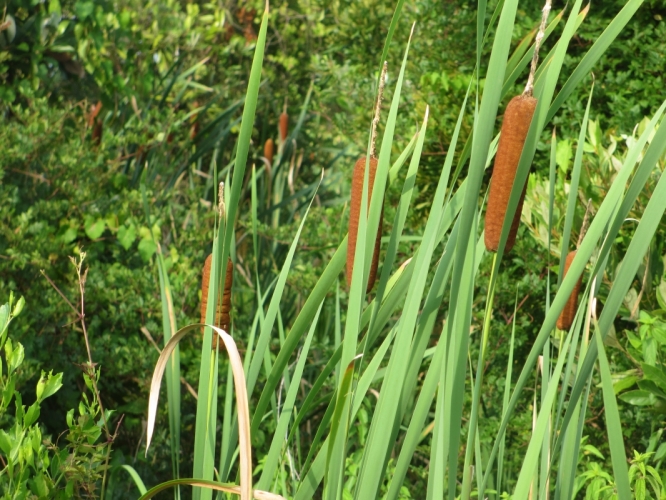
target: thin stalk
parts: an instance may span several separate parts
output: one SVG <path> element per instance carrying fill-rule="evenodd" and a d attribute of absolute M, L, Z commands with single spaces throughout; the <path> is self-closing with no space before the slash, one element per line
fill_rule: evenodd
<path fill-rule="evenodd" d="M 551 10 L 551 0 L 546 0 L 542 13 L 542 19 L 540 27 L 535 40 L 535 46 L 528 80 L 523 95 L 528 96 L 532 96 L 534 88 L 534 82 L 538 64 L 539 56 L 539 50 L 545 34 L 548 16 Z"/>
<path fill-rule="evenodd" d="M 483 378 L 483 369 L 492 315 L 494 295 L 498 272 L 498 266 L 496 266 L 497 257 L 497 253 L 493 253 L 492 270 L 489 284 L 484 317 L 484 324 L 477 366 L 475 385 L 474 387 L 472 407 L 468 432 L 464 466 L 463 470 L 467 471 L 471 466 L 474 439 L 477 429 L 481 389 Z M 462 500 L 469 500 L 469 496 L 471 489 L 472 474 L 464 474 L 462 490 L 463 493 Z"/>

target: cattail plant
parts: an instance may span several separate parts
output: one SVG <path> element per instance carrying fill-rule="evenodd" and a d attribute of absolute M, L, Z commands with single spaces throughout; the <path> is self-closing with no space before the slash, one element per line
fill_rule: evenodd
<path fill-rule="evenodd" d="M 557 328 L 561 330 L 569 330 L 573 322 L 578 305 L 578 297 L 582 281 L 582 275 L 575 284 L 571 294 L 565 305 L 565 306 L 557 320 Z M 576 256 L 576 250 L 569 252 L 566 258 L 563 277 L 567 275 L 571 264 Z"/>
<path fill-rule="evenodd" d="M 288 134 L 288 129 L 289 117 L 287 113 L 287 106 L 285 102 L 283 110 L 279 118 L 279 126 L 280 142 L 283 143 L 285 142 Z"/>
<path fill-rule="evenodd" d="M 233 277 L 233 264 L 231 258 L 227 260 L 225 284 L 223 294 L 219 297 L 215 315 L 214 325 L 228 332 L 230 324 L 231 296 L 231 292 Z M 201 319 L 201 323 L 205 323 L 212 260 L 213 255 L 211 253 L 206 259 L 203 267 L 202 290 L 201 306 L 200 311 Z M 217 336 L 215 336 L 213 342 L 213 348 L 217 348 Z"/>
<path fill-rule="evenodd" d="M 349 232 L 346 273 L 347 286 L 351 286 L 354 263 L 355 251 L 357 241 L 359 220 L 361 208 L 366 162 L 366 156 L 357 159 L 352 176 L 349 227 Z M 378 94 L 372 128 L 371 147 L 370 158 L 368 164 L 368 206 L 371 198 L 378 162 L 376 155 L 376 130 L 378 125 L 387 67 L 385 62 L 381 75 Z M 383 222 L 383 204 L 370 269 L 366 294 L 371 290 L 376 280 Z"/>
<path fill-rule="evenodd" d="M 537 99 L 533 97 L 534 80 L 538 62 L 538 52 L 545 33 L 546 25 L 551 6 L 551 0 L 547 0 L 543 10 L 542 22 L 536 37 L 534 50 L 529 77 L 524 92 L 520 95 L 513 98 L 507 106 L 503 120 L 498 148 L 493 169 L 485 221 L 485 245 L 488 250 L 494 252 L 498 251 L 503 224 L 506 214 L 521 155 L 537 104 Z M 523 187 L 518 206 L 514 215 L 505 248 L 505 252 L 509 252 L 514 245 L 521 214 L 527 183 Z"/>
<path fill-rule="evenodd" d="M 561 330 L 569 330 L 573 322 L 578 306 L 578 297 L 582 281 L 582 276 L 580 276 L 573 289 L 557 321 L 557 328 Z M 588 203 L 578 240 L 576 247 L 580 247 L 588 226 L 590 209 L 591 205 L 591 199 Z M 563 278 L 566 276 L 575 257 L 577 251 L 573 250 L 568 253 L 564 265 Z"/>
<path fill-rule="evenodd" d="M 268 138 L 270 139 L 267 139 L 264 145 L 264 153 L 263 155 L 266 159 L 269 165 L 272 166 L 274 154 L 274 142 L 272 138 Z"/>

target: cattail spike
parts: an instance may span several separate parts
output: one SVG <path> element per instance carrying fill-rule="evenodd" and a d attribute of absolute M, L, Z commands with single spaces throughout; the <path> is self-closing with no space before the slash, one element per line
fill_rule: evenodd
<path fill-rule="evenodd" d="M 264 147 L 264 157 L 267 161 L 270 166 L 272 166 L 274 154 L 274 142 L 272 138 L 270 138 L 266 140 Z"/>
<path fill-rule="evenodd" d="M 282 144 L 286 141 L 288 134 L 288 125 L 289 119 L 286 108 L 286 103 L 285 107 L 279 118 L 279 126 L 280 140 Z"/>
<path fill-rule="evenodd" d="M 557 321 L 557 327 L 558 329 L 567 331 L 572 325 L 578 305 L 578 297 L 582 281 L 582 275 L 576 283 L 568 300 Z M 564 278 L 566 276 L 573 261 L 576 255 L 576 250 L 569 252 L 565 260 L 565 264 L 563 276 Z"/>
<path fill-rule="evenodd" d="M 497 153 L 493 169 L 485 221 L 485 243 L 487 250 L 495 252 L 498 250 L 502 228 L 508 206 L 510 196 L 523 148 L 537 104 L 537 100 L 530 96 L 521 95 L 513 98 L 508 105 L 504 116 Z M 513 218 L 510 231 L 505 248 L 507 254 L 514 245 L 521 214 L 526 188 L 526 183 L 523 188 L 518 206 Z"/>
<path fill-rule="evenodd" d="M 233 264 L 230 258 L 227 261 L 224 291 L 218 298 L 218 302 L 215 313 L 214 325 L 228 332 L 230 325 L 231 297 L 231 292 L 233 280 Z M 206 258 L 203 270 L 201 307 L 200 309 L 201 323 L 206 323 L 206 313 L 212 261 L 212 254 Z M 217 335 L 215 335 L 213 341 L 212 348 L 217 349 Z"/>
<path fill-rule="evenodd" d="M 359 220 L 360 216 L 366 162 L 366 158 L 362 157 L 356 162 L 353 173 L 350 207 L 349 232 L 347 259 L 347 270 L 346 277 L 348 286 L 351 286 L 356 245 L 357 244 Z M 369 274 L 368 286 L 365 293 L 371 290 L 376 279 L 383 222 L 383 207 L 382 209 L 372 261 Z M 369 163 L 369 167 L 368 200 L 370 201 L 374 184 L 378 162 L 377 158 L 370 158 Z"/>

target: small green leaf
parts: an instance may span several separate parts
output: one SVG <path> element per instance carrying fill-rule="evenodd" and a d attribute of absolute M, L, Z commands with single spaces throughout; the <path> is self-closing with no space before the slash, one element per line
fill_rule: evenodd
<path fill-rule="evenodd" d="M 80 20 L 84 20 L 92 14 L 94 10 L 94 3 L 90 1 L 78 1 L 75 5 L 74 9 L 77 16 Z"/>
<path fill-rule="evenodd" d="M 623 378 L 615 382 L 613 386 L 615 394 L 618 394 L 623 391 L 633 386 L 639 379 L 636 375 L 631 375 Z"/>
<path fill-rule="evenodd" d="M 661 309 L 666 310 L 666 281 L 662 279 L 657 291 L 656 297 L 658 302 Z"/>
<path fill-rule="evenodd" d="M 139 242 L 138 249 L 141 257 L 145 262 L 149 261 L 156 251 L 157 247 L 155 243 L 152 239 L 143 239 Z"/>
<path fill-rule="evenodd" d="M 95 219 L 89 215 L 85 217 L 84 224 L 84 229 L 86 234 L 91 240 L 95 240 L 99 238 L 105 230 L 106 224 L 105 220 L 101 218 Z"/>
<path fill-rule="evenodd" d="M 119 225 L 118 216 L 115 214 L 110 214 L 106 219 L 106 226 L 111 230 L 115 232 L 119 229 Z"/>
<path fill-rule="evenodd" d="M 40 409 L 39 402 L 34 402 L 28 409 L 24 416 L 24 427 L 30 427 L 39 417 L 40 413 Z"/>
<path fill-rule="evenodd" d="M 54 376 L 51 370 L 47 376 L 43 370 L 36 389 L 37 399 L 40 402 L 56 393 L 62 386 L 62 373 L 58 373 Z"/>
<path fill-rule="evenodd" d="M 9 454 L 12 448 L 12 441 L 10 435 L 5 432 L 4 430 L 0 430 L 0 450 L 2 450 L 5 455 Z"/>
<path fill-rule="evenodd" d="M 653 382 L 663 390 L 666 391 L 666 373 L 661 369 L 651 365 L 643 363 L 642 368 L 645 378 Z"/>
<path fill-rule="evenodd" d="M 13 373 L 22 363 L 24 359 L 24 349 L 22 345 L 17 341 L 15 349 L 11 349 L 11 345 L 9 342 L 5 345 L 10 347 L 8 350 L 6 346 L 6 356 L 8 367 L 8 374 Z"/>
<path fill-rule="evenodd" d="M 21 296 L 15 305 L 13 310 L 12 312 L 12 316 L 18 316 L 21 312 L 23 309 L 25 304 L 25 300 L 23 296 Z M 2 322 L 0 319 L 0 324 L 1 326 Z"/>
<path fill-rule="evenodd" d="M 638 406 L 646 406 L 653 405 L 656 400 L 655 396 L 651 393 L 647 391 L 641 390 L 636 390 L 627 392 L 619 396 L 620 399 L 630 404 Z"/>
<path fill-rule="evenodd" d="M 124 249 L 128 250 L 134 242 L 136 238 L 136 228 L 132 223 L 129 227 L 124 225 L 119 227 L 117 236 L 119 242 Z"/>

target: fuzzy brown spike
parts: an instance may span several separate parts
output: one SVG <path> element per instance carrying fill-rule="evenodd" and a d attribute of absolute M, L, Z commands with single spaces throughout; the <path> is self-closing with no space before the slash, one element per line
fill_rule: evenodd
<path fill-rule="evenodd" d="M 267 139 L 264 145 L 264 156 L 270 165 L 271 166 L 272 166 L 274 154 L 274 142 L 272 138 L 268 138 L 270 139 Z"/>
<path fill-rule="evenodd" d="M 485 220 L 485 243 L 487 250 L 495 252 L 498 250 L 502 228 L 522 151 L 538 101 L 531 96 L 521 95 L 513 98 L 508 105 L 504 116 L 498 148 L 490 184 L 490 190 Z M 526 189 L 525 182 L 517 209 L 514 215 L 510 231 L 505 248 L 505 253 L 509 252 L 514 245 Z"/>
<path fill-rule="evenodd" d="M 557 321 L 557 327 L 558 329 L 567 331 L 572 325 L 578 305 L 578 297 L 582 281 L 582 275 L 576 283 L 568 300 Z M 564 269 L 563 278 L 566 276 L 573 261 L 576 255 L 576 250 L 569 252 L 565 260 L 565 267 Z"/>
<path fill-rule="evenodd" d="M 229 332 L 230 322 L 231 300 L 231 291 L 233 279 L 233 264 L 230 258 L 227 261 L 224 291 L 218 300 L 218 304 L 216 310 L 214 324 L 217 327 Z M 201 307 L 200 311 L 201 319 L 201 323 L 205 323 L 206 317 L 206 312 L 212 262 L 212 254 L 206 258 L 203 270 Z M 216 333 L 213 339 L 212 348 L 216 350 L 218 337 Z"/>
<path fill-rule="evenodd" d="M 279 130 L 281 143 L 285 142 L 288 135 L 288 125 L 289 119 L 285 106 L 285 110 L 281 114 L 279 118 Z"/>
<path fill-rule="evenodd" d="M 346 277 L 348 286 L 351 286 L 352 275 L 353 271 L 355 251 L 358 235 L 358 230 L 362 198 L 366 159 L 367 158 L 363 157 L 356 161 L 353 173 L 350 207 L 349 232 L 347 259 L 347 270 Z M 371 265 L 369 275 L 368 285 L 366 293 L 371 290 L 376 279 L 383 221 L 383 208 L 382 208 L 376 241 Z M 369 171 L 368 198 L 370 201 L 375 178 L 378 162 L 377 158 L 370 158 L 369 165 Z"/>

